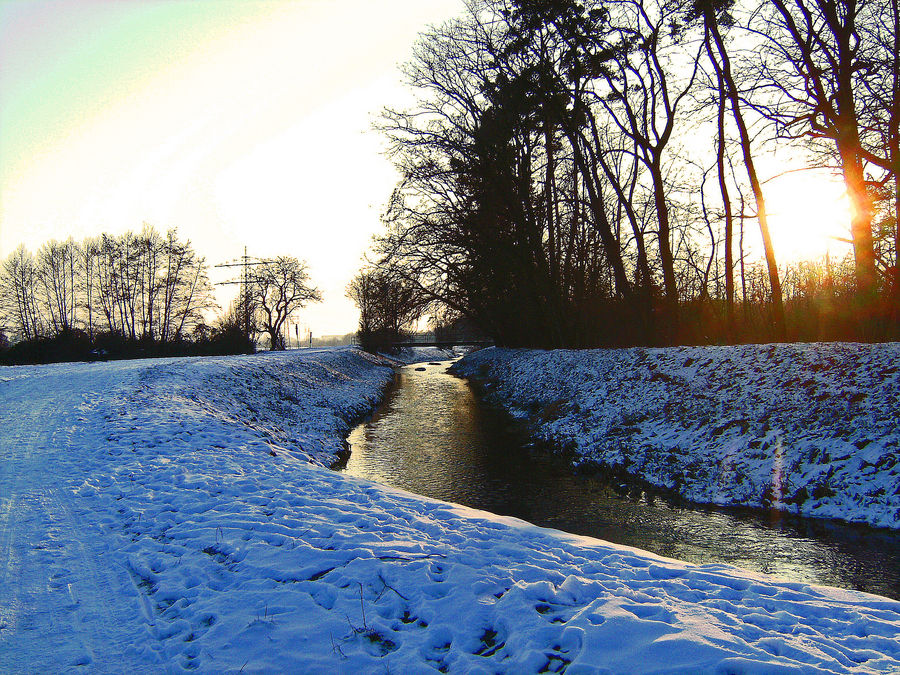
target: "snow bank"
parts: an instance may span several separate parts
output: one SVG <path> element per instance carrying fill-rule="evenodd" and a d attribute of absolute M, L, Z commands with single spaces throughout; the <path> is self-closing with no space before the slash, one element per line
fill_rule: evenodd
<path fill-rule="evenodd" d="M 808 516 L 829 517 L 893 528 L 900 525 L 900 346 L 895 344 L 792 344 L 572 351 L 483 350 L 468 356 L 456 365 L 457 372 L 486 380 L 490 399 L 533 422 L 536 435 L 556 447 L 574 451 L 578 462 L 613 466 L 697 502 L 775 508 Z"/>
<path fill-rule="evenodd" d="M 792 673 L 896 672 L 900 667 L 900 603 L 871 595 L 781 581 L 719 565 L 695 566 L 404 493 L 325 469 L 351 419 L 372 406 L 392 373 L 381 362 L 353 350 L 313 350 L 285 354 L 2 369 L 0 399 L 5 423 L 0 431 L 0 672 L 343 672 Z"/>
<path fill-rule="evenodd" d="M 198 408 L 204 414 L 200 421 L 206 436 L 211 436 L 214 423 L 224 423 L 227 430 L 220 443 L 233 446 L 235 438 L 232 429 L 236 426 L 249 435 L 248 446 L 263 446 L 271 452 L 282 453 L 323 466 L 330 466 L 344 449 L 344 439 L 355 422 L 371 412 L 381 399 L 384 388 L 392 380 L 393 372 L 389 361 L 352 348 L 339 349 L 305 350 L 299 353 L 272 353 L 224 361 L 200 360 L 187 369 L 179 362 L 150 370 L 142 379 L 142 391 L 151 397 L 162 396 L 164 406 L 179 402 L 186 406 L 185 416 L 195 414 Z"/>

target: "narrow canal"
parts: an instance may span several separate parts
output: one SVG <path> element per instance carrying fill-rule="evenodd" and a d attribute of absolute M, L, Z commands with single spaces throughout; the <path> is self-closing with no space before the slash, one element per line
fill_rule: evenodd
<path fill-rule="evenodd" d="M 465 380 L 447 374 L 448 361 L 402 367 L 384 404 L 369 421 L 356 428 L 348 438 L 352 449 L 345 472 L 419 494 L 530 521 L 536 524 L 590 536 L 694 563 L 722 562 L 792 580 L 860 590 L 900 599 L 900 533 L 831 521 L 768 516 L 762 513 L 676 505 L 633 489 L 628 491 L 599 477 L 576 475 L 566 460 L 528 447 L 505 414 L 480 403 Z"/>

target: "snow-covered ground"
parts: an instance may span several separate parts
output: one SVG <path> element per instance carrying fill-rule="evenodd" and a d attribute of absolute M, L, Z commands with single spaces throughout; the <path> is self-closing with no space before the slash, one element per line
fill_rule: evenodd
<path fill-rule="evenodd" d="M 223 358 L 199 358 L 2 368 L 0 381 L 0 672 L 258 672 L 427 673 L 431 672 L 706 673 L 897 672 L 900 668 L 900 603 L 871 595 L 781 581 L 719 565 L 696 566 L 403 493 L 325 469 L 339 451 L 350 422 L 373 407 L 392 372 L 378 360 L 347 348 Z"/>
<path fill-rule="evenodd" d="M 697 502 L 775 508 L 808 516 L 835 518 L 900 529 L 900 344 L 829 344 L 821 343 L 576 351 L 482 350 L 467 357 L 455 366 L 461 374 L 485 379 L 490 399 L 533 422 L 536 435 L 551 445 L 573 451 L 577 461 L 617 468 Z"/>
<path fill-rule="evenodd" d="M 393 354 L 381 354 L 385 359 L 400 364 L 409 364 L 422 363 L 432 361 L 441 361 L 456 358 L 462 355 L 467 350 L 461 349 L 448 349 L 433 347 L 405 347 Z"/>

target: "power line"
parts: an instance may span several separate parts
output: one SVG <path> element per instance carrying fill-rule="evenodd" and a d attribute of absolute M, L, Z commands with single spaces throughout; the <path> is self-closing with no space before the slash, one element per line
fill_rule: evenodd
<path fill-rule="evenodd" d="M 217 282 L 216 285 L 240 285 L 241 309 L 243 313 L 244 333 L 245 337 L 249 340 L 251 339 L 250 330 L 250 314 L 249 267 L 271 263 L 271 260 L 248 256 L 247 251 L 247 247 L 245 245 L 243 256 L 237 260 L 215 265 L 214 268 L 226 268 L 241 267 L 241 273 L 240 278 L 236 280 L 230 280 L 222 282 Z"/>

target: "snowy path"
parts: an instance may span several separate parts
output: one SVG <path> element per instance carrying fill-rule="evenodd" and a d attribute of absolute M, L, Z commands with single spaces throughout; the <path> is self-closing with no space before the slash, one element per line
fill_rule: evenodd
<path fill-rule="evenodd" d="M 15 648 L 0 649 L 0 672 L 28 671 L 36 667 L 35 654 L 54 653 L 54 662 L 66 666 L 90 665 L 92 670 L 118 671 L 125 663 L 123 653 L 141 626 L 136 594 L 129 591 L 130 580 L 105 547 L 96 522 L 75 503 L 72 479 L 86 469 L 77 453 L 71 452 L 81 409 L 86 402 L 120 385 L 135 367 L 97 367 L 100 377 L 80 378 L 85 366 L 53 366 L 37 377 L 18 378 L 1 384 L 5 428 L 0 457 L 0 644 L 10 647 L 4 637 L 15 635 Z M 80 391 L 70 383 L 90 382 L 91 390 Z"/>
<path fill-rule="evenodd" d="M 2 577 L 0 589 L 0 672 L 290 672 L 727 673 L 874 673 L 900 670 L 900 603 L 876 596 L 785 582 L 723 566 L 695 566 L 354 480 L 325 469 L 351 419 L 372 405 L 391 372 L 347 349 L 229 359 L 198 359 L 0 370 L 0 398 L 5 422 L 0 438 Z"/>

